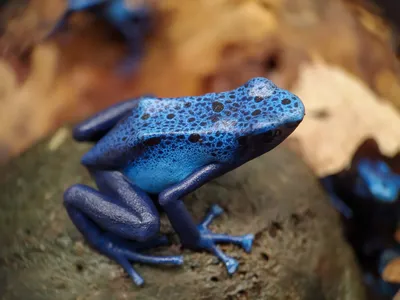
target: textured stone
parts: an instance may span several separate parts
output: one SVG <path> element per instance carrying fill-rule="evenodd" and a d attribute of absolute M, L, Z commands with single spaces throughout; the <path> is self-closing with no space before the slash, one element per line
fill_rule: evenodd
<path fill-rule="evenodd" d="M 68 218 L 62 204 L 62 191 L 73 183 L 92 183 L 87 173 L 79 163 L 80 156 L 88 149 L 87 145 L 75 143 L 66 135 L 60 140 L 60 134 L 56 134 L 57 141 L 46 140 L 2 168 L 0 174 L 0 298 L 4 300 L 26 299 L 34 300 L 43 299 L 198 299 L 349 299 L 353 300 L 364 299 L 364 291 L 354 256 L 342 236 L 339 219 L 311 172 L 298 158 L 283 145 L 277 149 L 206 185 L 187 197 L 185 202 L 196 220 L 200 221 L 212 203 L 219 203 L 227 212 L 213 223 L 212 228 L 217 232 L 226 232 L 234 234 L 255 233 L 256 237 L 252 254 L 247 254 L 235 246 L 223 246 L 226 252 L 240 261 L 239 271 L 230 279 L 223 266 L 208 253 L 195 253 L 187 250 L 183 251 L 185 262 L 181 267 L 157 267 L 140 265 L 134 266 L 147 282 L 143 288 L 136 287 L 117 265 L 87 247 L 81 236 Z M 164 254 L 177 253 L 181 251 L 177 245 L 155 251 Z M 171 231 L 168 223 L 164 218 L 161 230 L 169 232 L 172 241 L 177 242 L 176 237 Z"/>

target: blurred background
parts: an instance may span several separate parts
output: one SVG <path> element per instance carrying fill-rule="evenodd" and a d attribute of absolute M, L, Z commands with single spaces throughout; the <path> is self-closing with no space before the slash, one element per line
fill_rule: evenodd
<path fill-rule="evenodd" d="M 400 2 L 393 0 L 172 0 L 165 1 L 155 0 L 106 0 L 90 5 L 83 1 L 49 0 L 1 0 L 0 8 L 0 164 L 6 164 L 47 136 L 54 133 L 61 141 L 68 133 L 63 129 L 65 125 L 73 124 L 116 102 L 145 94 L 154 94 L 160 97 L 194 95 L 236 88 L 252 77 L 263 76 L 298 95 L 306 105 L 306 119 L 286 143 L 310 166 L 332 197 L 333 204 L 343 216 L 347 235 L 356 252 L 365 275 L 365 282 L 370 285 L 372 298 L 392 299 L 400 286 L 400 261 L 397 248 L 400 234 L 397 229 L 397 218 L 400 183 L 400 38 Z M 379 180 L 383 188 L 376 193 L 371 187 Z M 389 190 L 392 194 L 390 199 L 378 197 Z M 364 184 L 360 189 L 357 182 L 361 177 Z"/>

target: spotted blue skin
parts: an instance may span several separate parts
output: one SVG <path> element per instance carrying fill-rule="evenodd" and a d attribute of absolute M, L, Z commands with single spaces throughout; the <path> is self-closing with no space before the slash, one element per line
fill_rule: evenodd
<path fill-rule="evenodd" d="M 373 160 L 366 158 L 362 158 L 356 165 L 357 177 L 354 186 L 352 187 L 352 191 L 355 196 L 364 199 L 370 199 L 384 203 L 393 203 L 397 201 L 400 195 L 400 175 L 393 172 L 388 164 L 381 160 Z M 354 214 L 352 210 L 336 193 L 333 186 L 333 175 L 321 179 L 321 182 L 331 197 L 331 201 L 335 208 L 345 217 L 349 219 L 353 217 Z"/>
<path fill-rule="evenodd" d="M 134 69 L 142 56 L 144 51 L 143 46 L 145 37 L 151 27 L 151 11 L 144 1 L 142 6 L 138 7 L 130 7 L 127 3 L 128 0 L 68 0 L 67 5 L 67 9 L 65 13 L 46 37 L 51 36 L 61 28 L 63 27 L 69 15 L 75 12 L 87 10 L 94 10 L 99 16 L 104 18 L 121 33 L 127 42 L 129 50 L 129 57 L 123 61 L 119 69 L 124 72 Z"/>
<path fill-rule="evenodd" d="M 357 167 L 359 178 L 354 189 L 356 194 L 364 198 L 371 197 L 379 201 L 390 203 L 394 202 L 399 198 L 400 190 L 400 175 L 394 173 L 388 165 L 383 161 L 375 161 L 368 159 L 363 159 L 358 163 Z"/>
<path fill-rule="evenodd" d="M 212 93 L 194 97 L 168 98 L 162 99 L 150 96 L 124 101 L 109 108 L 78 125 L 73 133 L 76 140 L 97 142 L 83 157 L 82 162 L 88 169 L 95 180 L 99 191 L 84 185 L 74 185 L 64 193 L 64 203 L 73 222 L 94 248 L 121 264 L 137 285 L 143 284 L 143 280 L 127 261 L 181 264 L 182 257 L 164 257 L 144 256 L 137 251 L 147 247 L 142 243 L 165 244 L 165 237 L 157 238 L 159 227 L 159 216 L 152 199 L 157 199 L 162 209 L 167 215 L 183 246 L 195 250 L 206 250 L 217 256 L 225 265 L 230 275 L 238 269 L 238 262 L 224 253 L 217 247 L 216 243 L 235 243 L 250 252 L 254 235 L 232 236 L 209 232 L 208 225 L 224 211 L 217 205 L 212 206 L 210 212 L 200 224 L 196 225 L 181 199 L 207 182 L 273 149 L 290 135 L 303 119 L 305 111 L 301 100 L 296 96 L 278 87 L 266 78 L 256 77 L 235 90 L 219 93 Z M 131 245 L 127 246 L 125 241 L 130 241 Z"/>

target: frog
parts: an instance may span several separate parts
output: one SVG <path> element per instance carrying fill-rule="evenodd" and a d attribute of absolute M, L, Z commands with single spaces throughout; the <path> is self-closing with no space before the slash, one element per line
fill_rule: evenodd
<path fill-rule="evenodd" d="M 394 172 L 386 162 L 382 160 L 375 160 L 367 158 L 362 158 L 357 165 L 358 178 L 354 187 L 354 194 L 363 198 L 372 198 L 378 201 L 388 203 L 394 203 L 399 198 L 400 192 L 400 175 Z"/>
<path fill-rule="evenodd" d="M 383 272 L 389 263 L 400 256 L 399 244 L 394 237 L 398 227 L 400 184 L 400 176 L 396 171 L 394 159 L 385 156 L 380 152 L 379 147 L 375 140 L 369 138 L 362 143 L 353 156 L 352 161 L 348 168 L 335 174 L 324 177 L 320 180 L 331 198 L 331 202 L 343 218 L 344 232 L 347 239 L 352 246 L 361 266 L 365 283 L 376 293 L 393 297 L 399 288 L 398 284 L 387 282 L 383 279 Z"/>
<path fill-rule="evenodd" d="M 152 25 L 152 10 L 145 0 L 141 1 L 134 5 L 128 3 L 129 0 L 67 0 L 67 9 L 63 15 L 52 29 L 45 35 L 45 40 L 51 37 L 62 28 L 70 15 L 76 12 L 89 10 L 95 13 L 100 17 L 108 21 L 114 28 L 118 30 L 126 41 L 129 51 L 128 58 L 123 60 L 117 70 L 127 73 L 126 72 L 135 68 L 138 63 L 140 58 L 144 55 L 144 44 L 147 33 L 151 31 Z"/>
<path fill-rule="evenodd" d="M 348 183 L 351 183 L 349 188 L 353 198 L 362 201 L 367 201 L 365 200 L 375 202 L 378 206 L 380 202 L 382 205 L 389 204 L 395 204 L 400 195 L 400 175 L 393 171 L 389 164 L 382 159 L 365 157 L 361 157 L 358 161 L 354 163 L 354 171 L 347 173 L 345 172 L 338 177 L 337 180 L 343 180 Z M 331 175 L 321 179 L 322 184 L 329 194 L 333 205 L 345 218 L 350 219 L 354 216 L 353 209 L 343 200 L 338 195 L 334 184 L 336 175 Z M 350 180 L 345 178 L 348 176 L 354 177 Z"/>
<path fill-rule="evenodd" d="M 228 91 L 207 93 L 202 95 L 164 98 L 148 95 L 118 102 L 76 125 L 72 132 L 76 141 L 94 143 L 93 147 L 83 155 L 81 162 L 88 170 L 98 189 L 77 183 L 71 186 L 64 192 L 64 206 L 71 220 L 92 248 L 114 260 L 124 269 L 136 285 L 142 286 L 144 280 L 134 269 L 130 263 L 181 265 L 184 259 L 181 255 L 165 256 L 146 255 L 141 252 L 168 244 L 168 239 L 160 233 L 160 213 L 165 213 L 183 249 L 209 252 L 224 264 L 229 275 L 234 275 L 240 264 L 220 249 L 219 244 L 234 244 L 250 254 L 255 234 L 233 235 L 212 232 L 209 228 L 214 219 L 224 213 L 223 207 L 213 204 L 201 223 L 196 224 L 182 199 L 209 182 L 272 150 L 287 138 L 301 123 L 305 115 L 304 105 L 300 98 L 287 90 L 280 88 L 267 78 L 255 76 L 239 87 Z"/>

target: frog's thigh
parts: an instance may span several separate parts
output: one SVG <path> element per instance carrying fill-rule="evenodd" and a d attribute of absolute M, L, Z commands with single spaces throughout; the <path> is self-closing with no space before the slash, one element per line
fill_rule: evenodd
<path fill-rule="evenodd" d="M 101 229 L 112 233 L 120 237 L 137 241 L 144 241 L 148 240 L 157 234 L 160 226 L 159 215 L 150 197 L 145 193 L 130 183 L 121 173 L 113 171 L 97 171 L 92 173 L 100 191 L 98 191 L 88 186 L 78 184 L 71 187 L 64 193 L 64 203 L 69 215 L 73 222 L 86 238 L 90 240 L 98 238 L 101 233 Z"/>
<path fill-rule="evenodd" d="M 93 116 L 85 120 L 76 126 L 73 130 L 73 136 L 75 140 L 80 141 L 97 141 L 101 138 L 123 118 L 124 116 L 137 107 L 138 104 L 143 97 L 135 98 L 129 99 L 125 101 L 117 103 L 99 112 Z M 151 97 L 149 94 L 144 97 Z"/>

